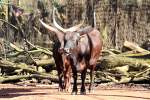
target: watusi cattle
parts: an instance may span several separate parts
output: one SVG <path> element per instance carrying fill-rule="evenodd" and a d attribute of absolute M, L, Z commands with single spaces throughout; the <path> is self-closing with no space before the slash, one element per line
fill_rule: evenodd
<path fill-rule="evenodd" d="M 96 63 L 98 59 L 100 56 L 102 48 L 102 40 L 100 36 L 100 32 L 96 29 L 90 26 L 82 29 L 80 29 L 80 27 L 82 24 L 82 23 L 78 25 L 68 29 L 65 29 L 58 25 L 55 20 L 54 16 L 54 12 L 53 14 L 53 22 L 54 24 L 57 28 L 52 27 L 48 25 L 41 20 L 40 21 L 44 27 L 45 27 L 51 31 L 55 32 L 59 41 L 58 43 L 55 43 L 56 47 L 54 45 L 54 57 L 56 64 L 58 72 L 59 80 L 59 85 L 60 89 L 63 89 L 62 80 L 62 75 L 64 74 L 64 82 L 65 89 L 68 89 L 70 85 L 71 75 L 71 70 L 72 68 L 74 82 L 73 87 L 72 94 L 77 94 L 78 90 L 77 89 L 77 72 L 80 72 L 81 74 L 82 83 L 80 92 L 82 93 L 80 94 L 86 94 L 85 85 L 84 86 L 86 74 L 87 69 L 90 69 L 90 82 L 89 91 L 91 91 L 93 82 L 94 82 L 93 77 L 94 79 L 94 72 L 96 65 Z"/>
<path fill-rule="evenodd" d="M 64 29 L 62 28 L 56 23 L 55 18 L 55 14 L 54 14 L 56 10 L 54 7 L 53 14 L 53 24 L 57 27 L 50 26 L 42 21 L 41 19 L 39 20 L 42 25 L 50 31 L 56 34 L 56 38 L 57 38 L 55 42 L 54 40 L 53 51 L 53 55 L 55 62 L 58 74 L 59 82 L 59 91 L 64 91 L 62 90 L 69 91 L 70 87 L 71 73 L 71 69 L 70 65 L 71 65 L 68 61 L 68 60 L 65 61 L 67 62 L 63 61 L 63 53 L 62 51 L 64 47 L 64 36 L 65 36 L 67 32 L 72 32 L 77 30 L 82 26 L 83 22 L 82 23 L 67 29 Z M 63 82 L 63 76 L 64 78 L 64 85 Z"/>
<path fill-rule="evenodd" d="M 74 82 L 73 87 L 72 94 L 77 94 L 78 90 L 77 89 L 77 72 L 80 72 L 81 74 L 82 83 L 80 93 L 82 94 L 86 94 L 86 91 L 84 83 L 85 82 L 86 74 L 87 69 L 90 69 L 90 82 L 89 91 L 91 91 L 94 80 L 94 72 L 96 65 L 96 63 L 100 56 L 102 48 L 102 40 L 100 36 L 100 32 L 96 29 L 89 26 L 89 27 L 84 28 L 76 31 L 74 32 L 67 33 L 65 36 L 64 49 L 64 53 L 63 58 L 70 58 L 68 59 L 71 65 L 72 69 Z"/>

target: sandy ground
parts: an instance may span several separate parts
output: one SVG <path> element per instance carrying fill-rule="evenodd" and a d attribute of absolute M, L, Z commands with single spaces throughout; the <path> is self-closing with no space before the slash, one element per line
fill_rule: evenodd
<path fill-rule="evenodd" d="M 34 85 L 30 86 L 22 85 L 4 84 L 0 84 L 0 100 L 150 100 L 150 90 L 149 85 L 131 85 L 133 84 L 127 85 L 108 85 L 104 84 L 98 85 L 94 87 L 94 92 L 92 93 L 87 93 L 87 95 L 79 95 L 81 94 L 75 95 L 71 95 L 71 93 L 62 93 L 58 92 L 57 87 L 54 83 L 54 85 Z"/>

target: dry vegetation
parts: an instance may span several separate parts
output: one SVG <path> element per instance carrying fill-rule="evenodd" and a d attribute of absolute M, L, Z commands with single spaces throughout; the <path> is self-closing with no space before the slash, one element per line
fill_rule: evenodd
<path fill-rule="evenodd" d="M 0 37 L 1 35 L 0 44 L 0 83 L 11 82 L 30 80 L 35 79 L 39 82 L 43 79 L 50 79 L 51 81 L 58 82 L 57 75 L 55 69 L 51 51 L 53 43 L 55 39 L 55 35 L 52 33 L 49 35 L 47 30 L 42 27 L 39 23 L 39 18 L 43 18 L 47 23 L 51 24 L 52 18 L 52 10 L 53 6 L 57 7 L 59 14 L 57 14 L 57 21 L 64 27 L 69 27 L 78 23 L 85 18 L 86 22 L 85 22 L 84 26 L 93 25 L 99 29 L 103 38 L 104 44 L 103 56 L 101 60 L 97 62 L 96 78 L 95 82 L 113 82 L 118 83 L 139 82 L 147 80 L 149 81 L 150 67 L 150 48 L 150 0 L 85 0 L 41 0 L 37 1 L 33 0 L 29 3 L 28 0 L 21 1 L 17 0 L 12 0 L 10 3 L 6 0 L 0 0 Z M 12 4 L 24 9 L 24 13 L 18 17 L 14 17 L 10 9 Z M 95 18 L 93 13 L 95 12 Z M 88 77 L 87 80 L 88 83 Z"/>

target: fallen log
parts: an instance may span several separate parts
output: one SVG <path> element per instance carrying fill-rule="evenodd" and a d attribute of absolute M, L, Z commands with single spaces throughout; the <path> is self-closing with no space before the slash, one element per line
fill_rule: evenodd
<path fill-rule="evenodd" d="M 117 56 L 121 56 L 134 58 L 138 58 L 149 59 L 150 57 L 150 52 L 146 52 L 138 53 L 134 53 L 134 51 L 131 51 L 123 53 L 117 55 Z"/>
<path fill-rule="evenodd" d="M 139 53 L 145 52 L 150 53 L 149 51 L 142 48 L 137 45 L 137 44 L 129 42 L 130 41 L 125 41 L 123 46 L 131 50 L 133 50 Z"/>
<path fill-rule="evenodd" d="M 98 63 L 100 63 L 101 66 L 100 69 L 109 69 L 119 66 L 123 66 L 128 65 L 134 67 L 132 68 L 137 68 L 141 67 L 139 68 L 148 67 L 150 63 L 150 59 L 140 59 L 132 58 L 121 56 L 114 55 L 110 55 L 110 56 L 103 57 L 100 62 L 99 60 Z"/>
<path fill-rule="evenodd" d="M 101 75 L 107 79 L 113 82 L 118 83 L 125 83 L 137 81 L 142 81 L 142 79 L 145 80 L 149 80 L 149 77 L 148 79 L 150 72 L 150 59 L 145 59 L 133 58 L 126 56 L 121 55 L 123 54 L 113 55 L 115 54 L 107 56 L 106 56 L 102 58 L 100 62 L 100 66 L 98 70 L 102 71 L 102 73 L 100 73 L 100 75 L 98 75 L 98 71 L 97 74 L 97 76 L 99 76 Z"/>
<path fill-rule="evenodd" d="M 31 44 L 33 48 L 29 50 L 28 51 L 21 48 L 12 43 L 7 42 L 7 44 L 6 42 L 7 46 L 13 48 L 11 49 L 15 49 L 11 52 L 9 53 L 11 54 L 7 54 L 8 59 L 10 57 L 17 57 L 19 55 L 25 55 L 26 53 L 31 54 L 35 54 L 39 52 L 45 53 L 46 54 L 52 56 L 53 53 L 48 49 L 38 46 L 34 46 L 34 45 L 30 43 L 30 46 Z M 5 55 L 4 53 L 3 55 Z M 15 51 L 14 52 L 14 50 L 15 50 Z"/>
<path fill-rule="evenodd" d="M 35 62 L 37 66 L 50 65 L 55 65 L 54 59 L 52 57 L 51 59 L 39 60 L 35 60 Z"/>
<path fill-rule="evenodd" d="M 51 74 L 43 73 L 39 72 L 34 69 L 36 66 L 27 65 L 24 63 L 14 63 L 7 60 L 0 60 L 0 68 L 6 68 L 17 69 L 15 70 L 21 69 L 21 71 L 24 71 L 29 73 L 32 74 L 43 75 L 41 76 L 49 77 L 49 79 L 54 80 L 57 78 L 55 77 Z"/>
<path fill-rule="evenodd" d="M 104 70 L 106 71 L 100 72 L 98 71 L 96 74 L 97 78 L 101 80 L 102 81 L 107 80 L 107 82 L 122 83 L 137 82 L 146 81 L 144 80 L 149 80 L 150 78 L 149 76 L 150 72 L 150 68 L 147 69 L 141 72 L 140 71 L 132 72 L 128 71 L 130 70 L 123 71 L 123 73 L 118 73 L 120 72 L 116 70 L 115 74 L 114 71 L 110 71 Z"/>
<path fill-rule="evenodd" d="M 0 83 L 6 83 L 11 82 L 22 79 L 35 78 L 49 79 L 50 80 L 53 82 L 58 82 L 58 78 L 56 76 L 52 76 L 51 74 L 51 77 L 43 75 L 33 74 L 29 74 L 31 75 L 17 75 L 4 77 L 0 77 Z"/>

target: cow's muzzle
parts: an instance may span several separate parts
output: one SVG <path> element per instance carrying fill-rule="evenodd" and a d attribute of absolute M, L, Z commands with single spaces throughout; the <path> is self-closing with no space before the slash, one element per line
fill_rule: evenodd
<path fill-rule="evenodd" d="M 71 54 L 70 52 L 70 48 L 64 48 L 64 52 L 67 56 Z"/>

